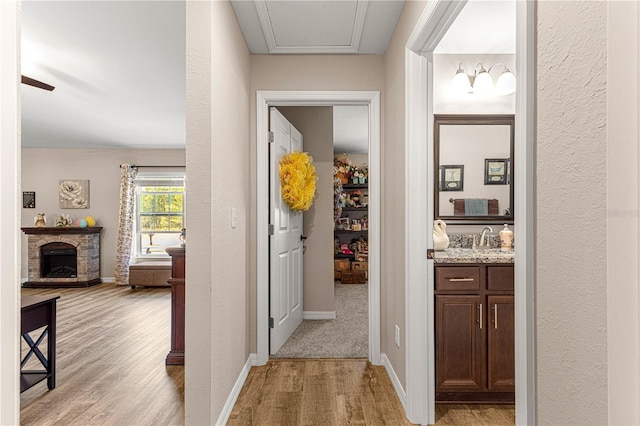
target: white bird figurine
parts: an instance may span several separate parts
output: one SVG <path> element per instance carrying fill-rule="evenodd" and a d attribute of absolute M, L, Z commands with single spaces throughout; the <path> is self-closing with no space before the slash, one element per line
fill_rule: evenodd
<path fill-rule="evenodd" d="M 449 238 L 446 232 L 446 223 L 441 220 L 435 220 L 433 228 L 433 240 L 434 250 L 438 251 L 442 251 L 448 248 L 449 242 Z"/>

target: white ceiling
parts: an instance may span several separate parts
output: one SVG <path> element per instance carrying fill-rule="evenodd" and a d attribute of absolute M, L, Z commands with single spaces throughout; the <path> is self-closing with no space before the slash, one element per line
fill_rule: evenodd
<path fill-rule="evenodd" d="M 23 1 L 22 6 L 22 74 L 55 86 L 53 93 L 22 84 L 22 147 L 77 147 L 185 148 L 185 2 L 178 1 Z"/>
<path fill-rule="evenodd" d="M 274 0 L 231 0 L 232 5 L 241 27 L 249 49 L 254 54 L 285 53 L 340 53 L 363 54 L 384 54 L 404 4 L 404 0 L 382 0 L 378 1 L 356 0 L 286 1 Z"/>
<path fill-rule="evenodd" d="M 342 153 L 368 153 L 368 142 L 369 106 L 334 106 L 333 111 L 334 143 L 334 152 L 339 154 Z"/>
<path fill-rule="evenodd" d="M 516 12 L 516 0 L 469 0 L 438 45 L 434 53 L 441 54 L 475 54 L 479 53 L 488 54 L 515 54 Z"/>
<path fill-rule="evenodd" d="M 52 93 L 22 84 L 22 147 L 91 148 L 183 148 L 185 144 L 185 1 L 37 1 L 25 0 L 22 4 L 22 73 L 57 87 Z M 233 0 L 232 4 L 250 50 L 254 53 L 342 53 L 381 54 L 385 52 L 405 1 L 323 0 L 264 1 Z M 438 47 L 438 53 L 484 53 L 514 53 L 515 14 L 514 1 L 471 0 Z M 356 140 L 350 128 L 344 131 L 344 140 Z"/>

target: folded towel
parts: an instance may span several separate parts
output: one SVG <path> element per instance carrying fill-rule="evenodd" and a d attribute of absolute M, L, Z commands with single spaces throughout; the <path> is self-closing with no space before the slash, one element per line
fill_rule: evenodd
<path fill-rule="evenodd" d="M 465 215 L 470 216 L 488 216 L 488 199 L 465 199 Z"/>

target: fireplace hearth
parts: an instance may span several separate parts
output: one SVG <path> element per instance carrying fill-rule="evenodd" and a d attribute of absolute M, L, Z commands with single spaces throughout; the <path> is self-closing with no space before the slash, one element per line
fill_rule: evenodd
<path fill-rule="evenodd" d="M 43 287 L 47 288 L 70 287 L 87 287 L 101 283 L 100 274 L 100 234 L 103 227 L 31 227 L 22 229 L 28 237 L 28 281 L 23 283 L 23 287 Z"/>

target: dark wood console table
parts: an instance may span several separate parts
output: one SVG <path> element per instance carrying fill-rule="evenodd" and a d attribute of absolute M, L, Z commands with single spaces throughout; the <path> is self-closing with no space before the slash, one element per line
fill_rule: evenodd
<path fill-rule="evenodd" d="M 20 391 L 23 392 L 46 378 L 49 390 L 55 388 L 56 346 L 56 300 L 61 296 L 21 296 L 21 335 L 29 346 L 30 350 L 21 361 L 20 380 Z M 45 370 L 23 370 L 32 355 L 36 356 Z M 42 327 L 46 327 L 39 338 L 34 342 L 29 333 Z M 45 357 L 38 347 L 47 336 L 47 356 Z"/>
<path fill-rule="evenodd" d="M 185 247 L 171 247 L 166 249 L 167 253 L 171 256 L 172 260 L 171 278 L 168 281 L 171 286 L 171 349 L 166 358 L 166 365 L 184 365 L 184 351 L 185 345 L 184 341 L 185 333 Z"/>

